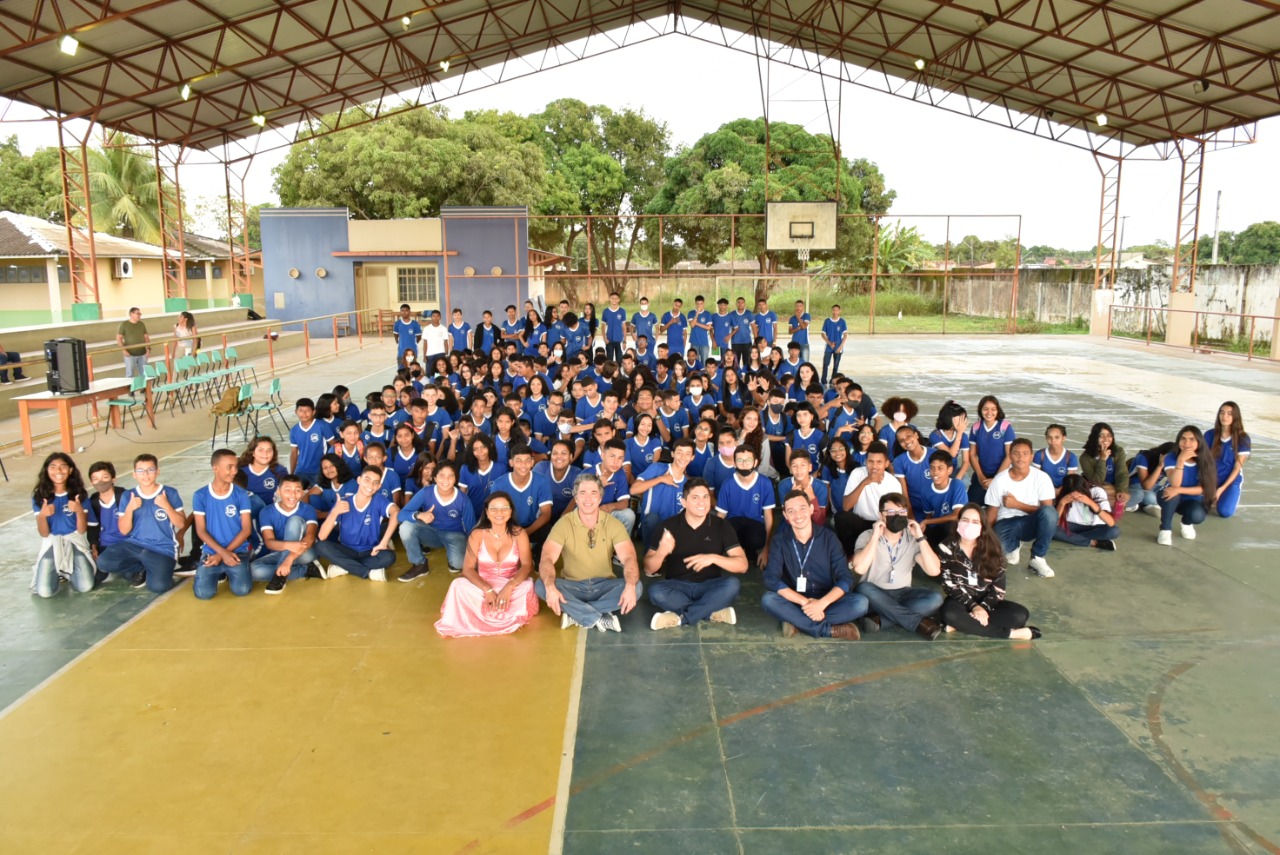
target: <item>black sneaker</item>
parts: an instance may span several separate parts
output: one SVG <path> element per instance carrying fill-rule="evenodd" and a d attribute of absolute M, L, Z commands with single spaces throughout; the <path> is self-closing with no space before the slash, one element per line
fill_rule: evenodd
<path fill-rule="evenodd" d="M 130 578 L 130 587 L 136 589 L 146 587 L 146 575 L 145 571 L 139 571 Z"/>
<path fill-rule="evenodd" d="M 274 595 L 283 593 L 287 580 L 287 576 L 274 575 L 268 582 L 265 589 L 265 593 L 269 595 Z"/>
<path fill-rule="evenodd" d="M 1117 547 L 1115 542 L 1111 540 L 1096 540 L 1095 548 L 1101 551 L 1116 551 Z"/>
<path fill-rule="evenodd" d="M 106 572 L 96 569 L 94 577 L 94 587 L 97 588 L 104 584 L 110 577 Z"/>
<path fill-rule="evenodd" d="M 423 563 L 412 565 L 409 570 L 398 577 L 400 582 L 409 582 L 425 576 L 431 571 L 428 565 L 425 561 Z"/>
<path fill-rule="evenodd" d="M 323 580 L 326 578 L 318 563 L 319 562 L 310 562 L 307 566 L 304 576 L 307 579 L 319 579 Z"/>

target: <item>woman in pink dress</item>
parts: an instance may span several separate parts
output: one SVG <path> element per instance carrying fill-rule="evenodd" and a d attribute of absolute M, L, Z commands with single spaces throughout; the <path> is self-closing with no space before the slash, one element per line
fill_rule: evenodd
<path fill-rule="evenodd" d="M 452 581 L 441 609 L 442 617 L 435 624 L 436 631 L 443 637 L 469 637 L 512 633 L 529 621 L 538 612 L 539 602 L 530 579 L 533 563 L 529 538 L 523 529 L 512 522 L 513 502 L 507 493 L 500 491 L 486 497 L 479 521 L 469 537 L 461 576 Z"/>

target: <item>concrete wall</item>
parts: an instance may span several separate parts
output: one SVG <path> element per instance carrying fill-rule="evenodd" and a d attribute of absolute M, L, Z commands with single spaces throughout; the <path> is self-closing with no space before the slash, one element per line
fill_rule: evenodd
<path fill-rule="evenodd" d="M 344 208 L 304 209 L 274 208 L 262 210 L 263 269 L 265 304 L 261 314 L 287 321 L 355 310 L 355 285 L 352 259 L 344 257 L 333 257 L 332 252 L 348 250 L 348 211 Z M 312 336 L 327 337 L 332 336 L 332 323 L 318 322 L 311 325 Z M 296 279 L 288 273 L 294 267 L 300 272 Z M 327 274 L 322 278 L 315 272 L 322 267 Z"/>
<path fill-rule="evenodd" d="M 443 249 L 441 222 L 438 218 L 368 221 L 352 220 L 348 222 L 349 247 L 352 252 L 391 251 L 414 252 L 439 252 Z"/>
<path fill-rule="evenodd" d="M 475 325 L 485 309 L 493 310 L 496 321 L 502 317 L 506 305 L 515 304 L 519 310 L 529 294 L 528 262 L 527 208 L 450 208 L 441 209 L 446 253 L 443 311 L 447 319 L 453 308 L 460 308 L 469 322 Z M 470 266 L 475 272 L 468 277 L 464 271 Z M 502 273 L 495 275 L 490 271 L 498 266 Z"/>

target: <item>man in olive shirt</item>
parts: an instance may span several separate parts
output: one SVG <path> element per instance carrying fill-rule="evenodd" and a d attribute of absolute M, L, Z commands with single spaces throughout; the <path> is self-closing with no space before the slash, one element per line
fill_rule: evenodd
<path fill-rule="evenodd" d="M 692 626 L 703 620 L 736 624 L 736 613 L 732 606 L 740 591 L 738 576 L 748 570 L 748 559 L 728 521 L 711 512 L 712 506 L 710 487 L 703 478 L 688 478 L 683 487 L 684 512 L 663 521 L 656 546 L 648 550 L 645 560 L 645 571 L 650 575 L 662 574 L 663 578 L 649 584 L 649 599 L 661 611 L 652 618 L 651 629 L 657 630 L 686 625 Z"/>
<path fill-rule="evenodd" d="M 634 608 L 642 589 L 635 549 L 624 526 L 610 514 L 599 511 L 605 489 L 599 476 L 592 472 L 584 472 L 575 479 L 573 487 L 574 510 L 567 512 L 553 527 L 543 548 L 535 590 L 554 613 L 562 617 L 562 630 L 571 626 L 594 627 L 600 631 L 622 632 L 616 611 L 626 614 Z M 616 578 L 612 567 L 615 555 L 622 565 L 623 579 Z"/>
<path fill-rule="evenodd" d="M 141 319 L 141 309 L 134 307 L 129 310 L 129 320 L 121 322 L 118 328 L 116 339 L 117 345 L 126 349 L 124 359 L 125 377 L 143 376 L 150 341 L 146 326 Z"/>

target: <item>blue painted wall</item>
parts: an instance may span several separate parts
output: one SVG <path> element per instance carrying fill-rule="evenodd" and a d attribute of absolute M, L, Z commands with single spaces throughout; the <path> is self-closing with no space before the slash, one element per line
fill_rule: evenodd
<path fill-rule="evenodd" d="M 465 319 L 474 326 L 478 324 L 483 311 L 488 308 L 494 312 L 495 324 L 505 318 L 505 305 L 514 304 L 523 316 L 522 304 L 528 297 L 528 254 L 527 209 L 523 207 L 445 207 L 441 209 L 446 253 L 445 262 L 447 273 L 445 298 L 442 302 L 447 306 L 446 321 L 454 308 L 462 309 Z M 504 275 L 491 278 L 490 270 L 500 266 Z M 469 266 L 475 270 L 475 277 L 466 277 L 463 272 Z"/>
<path fill-rule="evenodd" d="M 260 311 L 268 317 L 284 320 L 295 320 L 355 310 L 354 266 L 350 258 L 334 258 L 332 252 L 348 250 L 348 210 L 344 208 L 263 208 L 261 222 L 264 275 L 265 307 Z M 310 325 L 312 337 L 332 337 L 332 322 L 317 322 Z M 275 292 L 284 294 L 284 308 L 275 308 Z M 296 280 L 287 273 L 293 267 L 301 272 Z M 314 273 L 319 268 L 324 268 L 328 275 L 321 279 Z"/>

